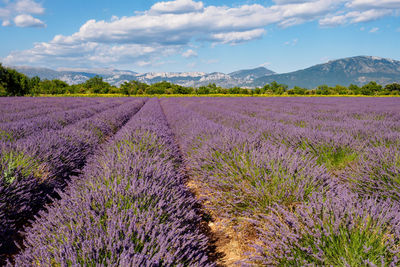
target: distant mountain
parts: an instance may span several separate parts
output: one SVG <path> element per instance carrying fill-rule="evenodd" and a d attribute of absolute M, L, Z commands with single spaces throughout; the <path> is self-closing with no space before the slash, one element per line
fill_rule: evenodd
<path fill-rule="evenodd" d="M 217 72 L 212 73 L 196 72 L 184 72 L 180 73 L 164 72 L 157 73 L 153 72 L 140 74 L 135 72 L 110 69 L 60 69 L 57 71 L 45 68 L 30 67 L 22 66 L 13 66 L 16 70 L 25 74 L 30 77 L 38 76 L 42 79 L 59 79 L 71 84 L 76 84 L 81 83 L 97 75 L 101 76 L 108 83 L 118 86 L 126 81 L 135 80 L 150 84 L 158 82 L 165 81 L 186 86 L 198 87 L 203 85 L 207 85 L 210 83 L 214 83 L 220 86 L 227 87 L 241 86 L 248 87 L 252 87 L 253 80 L 270 74 L 276 73 L 263 67 L 238 71 L 228 74 Z"/>
<path fill-rule="evenodd" d="M 400 82 L 400 61 L 382 58 L 365 56 L 353 57 L 335 60 L 293 72 L 281 74 L 277 74 L 269 69 L 262 67 L 251 69 L 241 70 L 227 74 L 219 72 L 210 73 L 198 72 L 183 72 L 179 73 L 165 72 L 156 73 L 154 72 L 140 74 L 132 71 L 128 71 L 111 69 L 61 69 L 57 71 L 45 68 L 27 67 L 12 67 L 30 77 L 38 76 L 42 79 L 59 79 L 71 84 L 81 83 L 99 74 L 108 83 L 118 86 L 126 81 L 135 80 L 150 84 L 158 82 L 165 81 L 185 86 L 197 87 L 214 83 L 219 86 L 228 88 L 238 86 L 250 88 L 261 87 L 273 81 L 280 83 L 286 84 L 290 87 L 299 86 L 311 89 L 323 84 L 334 86 L 338 84 L 347 86 L 352 83 L 358 85 L 362 85 L 371 81 L 375 81 L 383 85 L 395 82 Z"/>
<path fill-rule="evenodd" d="M 255 79 L 254 84 L 256 86 L 262 86 L 273 81 L 280 83 L 286 84 L 290 87 L 297 86 L 303 87 L 311 89 L 324 84 L 331 86 L 334 86 L 338 84 L 346 86 L 352 84 L 362 85 L 371 81 L 375 81 L 380 84 L 384 85 L 389 83 L 400 82 L 400 61 L 376 57 L 364 56 L 356 56 L 358 57 L 353 57 L 329 61 L 328 63 L 316 65 L 306 69 L 289 73 L 269 75 Z"/>
<path fill-rule="evenodd" d="M 256 79 L 260 77 L 267 76 L 274 74 L 276 74 L 275 72 L 268 69 L 264 67 L 260 67 L 252 69 L 240 70 L 235 72 L 229 73 L 229 77 L 230 76 L 233 78 L 242 79 L 247 80 Z"/>

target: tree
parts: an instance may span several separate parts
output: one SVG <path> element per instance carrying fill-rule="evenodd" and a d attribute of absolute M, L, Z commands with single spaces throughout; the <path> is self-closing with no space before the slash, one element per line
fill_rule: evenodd
<path fill-rule="evenodd" d="M 192 93 L 194 89 L 190 87 L 186 87 L 178 85 L 176 85 L 173 89 L 173 94 L 190 94 Z"/>
<path fill-rule="evenodd" d="M 66 82 L 56 79 L 52 80 L 44 80 L 39 83 L 33 90 L 34 95 L 35 94 L 64 94 L 66 93 L 69 86 Z"/>
<path fill-rule="evenodd" d="M 128 82 L 124 82 L 120 87 L 120 91 L 122 94 L 129 95 L 137 95 L 139 90 L 145 91 L 149 86 L 147 84 L 134 80 L 132 80 Z"/>
<path fill-rule="evenodd" d="M 4 68 L 0 63 L 0 83 L 2 94 L 9 96 L 22 96 L 30 93 L 31 88 L 30 85 L 30 79 L 25 75 L 16 71 L 16 70 L 8 68 Z"/>
<path fill-rule="evenodd" d="M 272 82 L 271 82 L 269 87 L 273 94 L 280 94 L 278 95 L 285 93 L 287 91 L 288 87 L 288 86 L 284 84 L 280 84 L 275 81 L 274 81 Z"/>
<path fill-rule="evenodd" d="M 307 90 L 307 89 L 296 86 L 294 88 L 287 91 L 289 93 L 287 94 L 301 95 L 305 95 Z"/>
<path fill-rule="evenodd" d="M 368 83 L 361 87 L 361 94 L 364 95 L 373 95 L 380 91 L 382 91 L 382 86 L 377 84 L 375 81 L 372 81 Z"/>
<path fill-rule="evenodd" d="M 388 84 L 385 86 L 385 90 L 391 93 L 392 94 L 399 94 L 400 92 L 400 84 L 396 83 L 391 83 L 393 84 Z"/>
<path fill-rule="evenodd" d="M 352 94 L 357 95 L 361 94 L 361 91 L 359 86 L 352 84 L 350 84 L 348 88 L 351 93 L 352 91 Z"/>
<path fill-rule="evenodd" d="M 333 88 L 332 88 L 334 92 L 334 94 L 344 95 L 348 94 L 348 88 L 344 86 L 338 85 L 337 85 Z"/>
<path fill-rule="evenodd" d="M 84 83 L 84 87 L 86 88 L 88 92 L 98 94 L 100 93 L 107 94 L 111 87 L 109 83 L 103 81 L 103 78 L 97 75 L 96 76 L 91 78 Z"/>
<path fill-rule="evenodd" d="M 165 94 L 166 92 L 171 93 L 173 89 L 174 85 L 166 81 L 162 81 L 162 82 L 155 83 L 146 88 L 145 93 L 148 94 Z"/>

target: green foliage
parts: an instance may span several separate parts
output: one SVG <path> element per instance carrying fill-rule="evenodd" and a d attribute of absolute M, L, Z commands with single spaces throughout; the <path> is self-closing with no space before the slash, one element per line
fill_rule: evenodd
<path fill-rule="evenodd" d="M 374 95 L 378 92 L 382 90 L 382 86 L 377 84 L 376 82 L 372 81 L 367 84 L 361 87 L 361 94 L 364 95 Z"/>
<path fill-rule="evenodd" d="M 389 84 L 385 86 L 385 91 L 390 92 L 390 94 L 396 95 L 400 94 L 400 84 L 396 83 L 391 83 L 393 84 Z"/>
<path fill-rule="evenodd" d="M 23 74 L 20 73 L 15 70 L 8 68 L 4 68 L 0 63 L 0 95 L 13 96 L 22 96 L 27 94 L 32 90 L 32 85 L 29 78 Z"/>
<path fill-rule="evenodd" d="M 203 163 L 199 170 L 192 171 L 206 174 L 207 179 L 205 182 L 208 192 L 225 192 L 222 194 L 218 194 L 210 199 L 213 203 L 212 205 L 222 207 L 227 212 L 232 214 L 243 213 L 250 211 L 255 214 L 262 214 L 272 205 L 278 203 L 288 206 L 308 198 L 315 190 L 321 190 L 321 184 L 302 171 L 309 166 L 297 166 L 295 172 L 288 162 L 297 161 L 293 157 L 285 161 L 280 158 L 271 158 L 271 155 L 263 154 L 260 158 L 258 153 L 247 149 L 243 146 L 239 146 L 226 151 L 223 151 L 213 148 L 207 156 L 202 159 Z M 213 181 L 207 180 L 211 177 Z"/>
<path fill-rule="evenodd" d="M 86 92 L 91 93 L 100 94 L 107 94 L 111 88 L 111 85 L 108 83 L 103 81 L 103 78 L 97 75 L 95 77 L 91 78 L 84 83 L 83 86 L 86 90 Z"/>
<path fill-rule="evenodd" d="M 5 184 L 12 184 L 15 180 L 32 175 L 40 179 L 45 179 L 46 172 L 42 165 L 36 160 L 32 157 L 26 155 L 22 152 L 16 152 L 10 151 L 12 152 L 5 153 L 1 156 L 0 161 L 1 162 L 0 166 L 2 166 L 5 168 L 0 168 L 0 172 L 2 175 Z"/>
<path fill-rule="evenodd" d="M 280 84 L 275 81 L 274 81 L 270 83 L 265 85 L 262 90 L 266 93 L 281 95 L 285 93 L 288 89 L 288 86 L 283 84 Z"/>
<path fill-rule="evenodd" d="M 54 79 L 56 80 L 44 80 L 40 82 L 34 87 L 33 92 L 35 94 L 63 94 L 67 93 L 69 85 L 66 83 L 60 80 Z"/>
<path fill-rule="evenodd" d="M 308 90 L 307 89 L 296 86 L 294 88 L 287 91 L 288 94 L 291 95 L 304 95 L 306 94 Z"/>
<path fill-rule="evenodd" d="M 125 82 L 120 86 L 120 93 L 127 95 L 134 95 L 138 94 L 138 92 L 140 89 L 143 93 L 149 87 L 147 84 L 139 82 L 140 81 L 131 80 L 133 81 Z"/>
<path fill-rule="evenodd" d="M 150 85 L 134 80 L 121 84 L 119 88 L 111 85 L 103 80 L 103 78 L 97 75 L 91 78 L 82 84 L 70 85 L 58 79 L 41 81 L 39 77 L 30 78 L 12 69 L 3 67 L 0 62 L 0 96 L 12 96 L 35 95 L 46 94 L 50 95 L 67 94 L 110 94 L 141 95 L 145 94 L 149 95 L 160 94 L 174 95 L 178 94 L 187 95 L 194 94 L 199 95 L 218 94 L 243 95 L 326 95 L 400 95 L 400 84 L 396 83 L 388 84 L 384 87 L 373 81 L 360 87 L 351 83 L 348 87 L 339 85 L 332 87 L 325 85 L 321 85 L 314 89 L 310 90 L 296 86 L 290 89 L 284 84 L 280 84 L 275 81 L 265 85 L 261 88 L 250 89 L 241 87 L 225 88 L 218 86 L 214 83 L 196 88 L 183 86 L 164 81 Z"/>
<path fill-rule="evenodd" d="M 365 260 L 368 259 L 372 266 L 380 265 L 383 259 L 390 261 L 399 256 L 393 253 L 390 248 L 386 246 L 386 241 L 391 234 L 388 227 L 384 228 L 377 222 L 370 218 L 365 221 L 360 218 L 355 218 L 354 227 L 350 228 L 346 225 L 332 225 L 332 218 L 324 218 L 321 220 L 324 231 L 320 231 L 322 234 L 318 244 L 312 235 L 304 235 L 298 244 L 296 244 L 291 252 L 291 257 L 283 257 L 281 264 L 284 266 L 297 266 L 299 262 L 308 263 L 313 263 L 317 266 L 367 266 Z M 317 255 L 322 250 L 324 257 L 320 258 L 310 255 Z M 313 254 L 309 253 L 309 250 L 313 251 Z"/>
<path fill-rule="evenodd" d="M 335 169 L 343 169 L 358 158 L 358 155 L 354 151 L 349 148 L 345 147 L 337 147 L 333 145 L 322 145 L 318 146 L 310 144 L 311 143 L 304 142 L 301 148 L 308 150 L 312 154 L 317 158 L 317 163 L 324 166 L 330 170 Z"/>

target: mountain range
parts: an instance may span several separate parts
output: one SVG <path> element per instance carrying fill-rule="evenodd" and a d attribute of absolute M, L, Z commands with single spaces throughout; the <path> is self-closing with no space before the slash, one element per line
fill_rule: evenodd
<path fill-rule="evenodd" d="M 228 88 L 237 86 L 250 88 L 261 87 L 268 83 L 275 81 L 279 83 L 287 84 L 290 87 L 298 86 L 311 89 L 323 84 L 334 86 L 338 84 L 346 86 L 350 84 L 362 85 L 371 81 L 375 81 L 380 84 L 384 85 L 389 83 L 400 82 L 400 61 L 383 58 L 367 56 L 358 56 L 329 61 L 329 62 L 313 66 L 305 69 L 283 74 L 278 74 L 264 67 L 236 71 L 228 74 L 217 72 L 210 73 L 198 72 L 183 72 L 177 73 L 167 72 L 155 73 L 157 72 L 142 73 L 138 73 L 131 71 L 111 69 L 60 69 L 56 71 L 52 69 L 22 66 L 13 66 L 16 70 L 25 74 L 30 77 L 38 76 L 42 79 L 59 79 L 71 84 L 81 83 L 97 75 L 101 76 L 108 83 L 118 86 L 126 81 L 135 80 L 150 84 L 162 81 L 166 81 L 185 86 L 197 87 L 214 83 L 219 86 Z"/>

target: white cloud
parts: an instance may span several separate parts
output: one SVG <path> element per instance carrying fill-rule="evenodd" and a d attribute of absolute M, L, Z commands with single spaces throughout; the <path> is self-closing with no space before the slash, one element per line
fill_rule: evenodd
<path fill-rule="evenodd" d="M 14 18 L 14 22 L 17 27 L 44 27 L 46 26 L 45 23 L 38 19 L 31 16 L 31 15 L 26 14 L 23 14 L 19 15 Z"/>
<path fill-rule="evenodd" d="M 198 56 L 197 52 L 191 49 L 189 49 L 185 51 L 182 55 L 183 57 L 188 58 L 192 57 L 196 57 Z"/>
<path fill-rule="evenodd" d="M 15 10 L 19 13 L 39 14 L 43 14 L 44 13 L 44 9 L 41 4 L 34 2 L 36 1 L 28 0 L 20 0 L 15 3 Z"/>
<path fill-rule="evenodd" d="M 239 32 L 234 32 L 222 33 L 214 34 L 210 37 L 217 42 L 225 44 L 229 43 L 231 44 L 235 44 L 255 39 L 260 37 L 265 34 L 266 31 L 263 29 L 254 29 L 254 30 Z"/>
<path fill-rule="evenodd" d="M 357 23 L 370 21 L 378 19 L 390 14 L 393 11 L 389 10 L 380 10 L 372 9 L 370 10 L 369 10 L 361 12 L 351 12 L 351 14 L 353 14 L 351 22 L 353 23 Z"/>
<path fill-rule="evenodd" d="M 17 0 L 13 1 L 3 1 L 4 5 L 3 7 L 0 7 L 0 18 L 2 21 L 2 26 L 12 26 L 11 21 L 14 21 L 16 27 L 44 27 L 46 26 L 44 22 L 37 18 L 35 18 L 31 15 L 39 15 L 44 14 L 45 10 L 42 6 L 42 4 L 38 3 L 33 0 Z"/>
<path fill-rule="evenodd" d="M 400 9 L 400 0 L 352 0 L 347 3 L 346 6 L 352 8 L 359 8 L 368 9 L 375 8 L 394 9 Z"/>
<path fill-rule="evenodd" d="M 7 27 L 7 26 L 11 26 L 11 22 L 9 20 L 5 20 L 2 22 L 2 26 Z"/>
<path fill-rule="evenodd" d="M 314 2 L 317 0 L 274 0 L 275 3 L 279 5 L 289 4 L 298 3 Z"/>
<path fill-rule="evenodd" d="M 164 2 L 160 2 L 153 5 L 150 11 L 156 13 L 161 14 L 165 13 L 174 14 L 178 14 L 194 12 L 198 12 L 203 10 L 204 6 L 202 2 L 197 2 L 190 0 L 176 0 L 174 1 Z"/>
<path fill-rule="evenodd" d="M 131 63 L 140 66 L 153 65 L 165 56 L 178 55 L 185 57 L 190 57 L 198 55 L 193 49 L 193 43 L 234 44 L 251 41 L 262 37 L 266 32 L 265 26 L 274 25 L 281 27 L 288 27 L 311 21 L 319 21 L 320 26 L 331 27 L 346 24 L 361 23 L 397 14 L 393 8 L 397 8 L 400 1 L 388 0 L 377 1 L 361 0 L 274 0 L 275 4 L 268 6 L 257 4 L 251 4 L 232 7 L 226 6 L 206 6 L 203 2 L 194 0 L 175 0 L 155 3 L 150 9 L 127 16 L 118 17 L 113 15 L 109 20 L 96 21 L 92 19 L 83 24 L 78 31 L 69 36 L 57 35 L 49 42 L 37 43 L 33 48 L 23 51 L 15 51 L 3 60 L 9 64 L 24 63 L 41 64 L 51 62 L 65 66 L 69 64 L 75 67 L 108 64 Z M 6 3 L 4 7 L 0 7 L 0 18 L 3 26 L 8 24 L 15 18 L 14 22 L 18 26 L 45 26 L 43 22 L 31 15 L 43 14 L 44 8 L 34 0 L 17 0 Z M 287 45 L 296 45 L 297 40 L 293 39 Z"/>
<path fill-rule="evenodd" d="M 368 32 L 373 33 L 375 33 L 379 31 L 379 28 L 378 27 L 374 27 Z"/>
<path fill-rule="evenodd" d="M 319 23 L 322 26 L 332 27 L 349 23 L 358 23 L 370 21 L 378 19 L 383 17 L 392 13 L 392 11 L 391 10 L 381 9 L 370 9 L 372 10 L 360 11 L 353 11 L 342 15 L 338 15 L 328 16 L 320 20 Z"/>
<path fill-rule="evenodd" d="M 10 10 L 6 8 L 0 8 L 0 19 L 5 19 L 9 17 L 11 13 L 11 10 Z"/>

